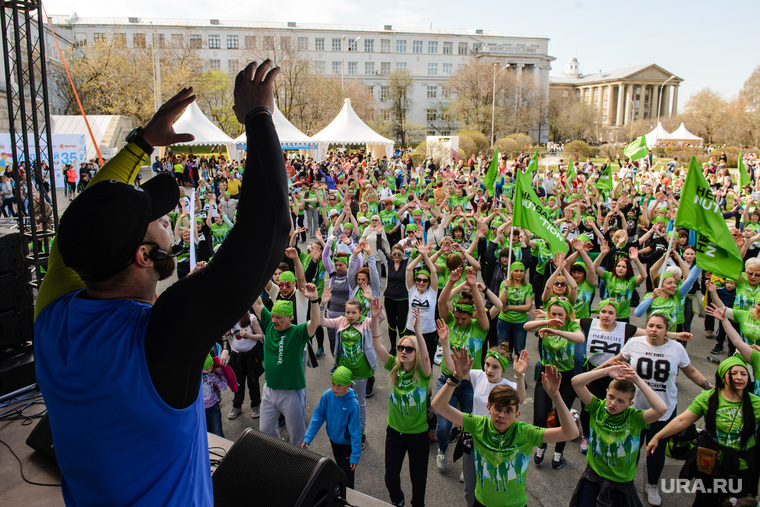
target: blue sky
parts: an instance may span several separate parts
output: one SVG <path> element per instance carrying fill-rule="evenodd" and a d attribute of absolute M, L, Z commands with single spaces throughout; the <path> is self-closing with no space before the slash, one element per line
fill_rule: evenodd
<path fill-rule="evenodd" d="M 568 59 L 575 56 L 579 59 L 583 74 L 650 63 L 655 63 L 684 79 L 679 92 L 679 110 L 691 95 L 708 86 L 728 99 L 735 97 L 755 67 L 760 64 L 760 45 L 755 24 L 760 17 L 760 3 L 756 0 L 691 1 L 645 0 L 624 3 L 618 0 L 535 0 L 531 1 L 485 0 L 475 3 L 447 0 L 430 1 L 412 0 L 359 1 L 355 0 L 287 0 L 283 2 L 203 2 L 196 0 L 134 0 L 113 4 L 99 0 L 49 0 L 42 2 L 49 14 L 77 14 L 82 17 L 99 16 L 116 16 L 242 19 L 253 21 L 293 21 L 305 23 L 327 23 L 373 25 L 391 24 L 396 26 L 471 29 L 477 28 L 515 35 L 550 37 L 549 54 L 556 57 L 551 75 L 561 74 Z"/>

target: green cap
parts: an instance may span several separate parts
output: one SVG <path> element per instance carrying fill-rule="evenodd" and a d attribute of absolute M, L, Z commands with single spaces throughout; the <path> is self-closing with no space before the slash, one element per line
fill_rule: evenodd
<path fill-rule="evenodd" d="M 412 211 L 412 215 L 423 215 L 423 211 L 420 209 L 416 209 Z"/>
<path fill-rule="evenodd" d="M 213 367 L 214 363 L 211 354 L 208 354 L 204 364 L 204 369 L 208 369 Z"/>
<path fill-rule="evenodd" d="M 659 215 L 653 219 L 652 222 L 653 223 L 658 223 L 662 222 L 663 223 L 667 223 L 667 220 L 664 215 Z"/>
<path fill-rule="evenodd" d="M 355 384 L 352 379 L 352 375 L 351 370 L 344 366 L 338 366 L 335 370 L 332 375 L 332 382 L 339 385 L 351 385 Z"/>
<path fill-rule="evenodd" d="M 406 226 L 406 232 L 415 232 L 417 231 L 417 227 L 416 224 L 410 224 Z"/>
<path fill-rule="evenodd" d="M 720 363 L 718 370 L 718 376 L 722 379 L 725 374 L 731 367 L 736 366 L 741 366 L 747 368 L 746 362 L 739 356 L 734 355 L 729 357 Z"/>
<path fill-rule="evenodd" d="M 277 300 L 273 305 L 271 312 L 273 314 L 292 317 L 293 315 L 293 304 L 291 301 L 283 300 Z"/>
<path fill-rule="evenodd" d="M 571 267 L 571 272 L 572 270 L 572 269 L 577 267 L 582 269 L 585 273 L 587 270 L 587 268 L 584 262 L 582 261 L 576 261 Z"/>
<path fill-rule="evenodd" d="M 285 271 L 280 274 L 279 279 L 280 282 L 294 282 L 296 281 L 294 273 L 290 271 Z"/>

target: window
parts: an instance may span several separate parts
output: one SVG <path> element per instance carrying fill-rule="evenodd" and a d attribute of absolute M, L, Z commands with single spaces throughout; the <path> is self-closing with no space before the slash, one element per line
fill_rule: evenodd
<path fill-rule="evenodd" d="M 208 40 L 208 48 L 211 49 L 220 49 L 221 45 L 220 39 L 220 35 L 209 35 Z"/>
<path fill-rule="evenodd" d="M 171 37 L 171 46 L 174 48 L 180 48 L 184 47 L 184 36 L 181 34 L 172 34 Z"/>
<path fill-rule="evenodd" d="M 221 66 L 221 61 L 218 59 L 212 59 L 209 61 L 209 65 L 210 69 L 215 70 L 220 70 Z"/>
<path fill-rule="evenodd" d="M 468 43 L 466 42 L 459 42 L 458 45 L 458 55 L 467 55 L 468 53 Z"/>
<path fill-rule="evenodd" d="M 428 41 L 428 53 L 431 54 L 437 54 L 438 50 L 438 42 L 436 41 Z"/>
<path fill-rule="evenodd" d="M 323 61 L 316 61 L 315 63 L 314 61 L 316 71 L 319 73 L 324 74 L 325 72 L 325 62 Z"/>
<path fill-rule="evenodd" d="M 95 43 L 105 43 L 107 40 L 106 33 L 94 33 L 93 39 Z"/>
<path fill-rule="evenodd" d="M 372 39 L 367 39 L 365 40 L 364 41 L 364 51 L 367 52 L 374 52 L 374 40 Z"/>
<path fill-rule="evenodd" d="M 407 62 L 397 62 L 396 65 L 396 69 L 399 70 L 403 70 L 407 68 Z"/>
<path fill-rule="evenodd" d="M 146 46 L 146 42 L 145 33 L 134 33 L 133 36 L 133 46 L 136 48 L 145 48 Z"/>
<path fill-rule="evenodd" d="M 388 39 L 381 39 L 381 52 L 384 53 L 389 53 L 390 51 L 390 47 L 391 41 Z"/>
<path fill-rule="evenodd" d="M 374 86 L 370 85 L 368 86 L 367 87 L 367 92 L 370 96 L 374 97 Z"/>
<path fill-rule="evenodd" d="M 299 51 L 300 50 L 308 50 L 308 37 L 298 37 L 297 42 Z"/>
<path fill-rule="evenodd" d="M 382 110 L 381 113 L 381 119 L 386 122 L 391 121 L 391 114 L 390 110 Z"/>
<path fill-rule="evenodd" d="M 429 122 L 433 122 L 437 120 L 437 110 L 435 109 L 427 109 L 426 112 L 426 120 Z"/>
<path fill-rule="evenodd" d="M 349 75 L 353 75 L 357 74 L 357 72 L 358 62 L 348 62 L 348 68 L 347 72 Z"/>
<path fill-rule="evenodd" d="M 75 47 L 79 47 L 86 46 L 87 44 L 87 38 L 86 34 L 78 33 L 74 35 L 74 45 Z M 51 51 L 49 54 L 53 54 Z"/>
<path fill-rule="evenodd" d="M 342 62 L 338 61 L 333 61 L 332 64 L 332 73 L 335 74 L 341 74 L 342 66 Z"/>
<path fill-rule="evenodd" d="M 442 71 L 443 75 L 447 76 L 451 76 L 452 74 L 452 64 L 450 63 L 444 63 L 442 66 Z"/>
<path fill-rule="evenodd" d="M 427 86 L 427 98 L 437 98 L 437 86 Z"/>
<path fill-rule="evenodd" d="M 384 85 L 381 85 L 380 90 L 380 100 L 383 101 L 387 100 L 389 93 L 389 87 Z"/>
<path fill-rule="evenodd" d="M 373 75 L 375 72 L 374 62 L 365 62 L 365 74 L 369 75 Z"/>
<path fill-rule="evenodd" d="M 274 44 L 274 36 L 264 36 L 263 39 L 263 48 L 266 50 L 273 50 L 275 49 Z"/>
<path fill-rule="evenodd" d="M 342 49 L 342 39 L 340 38 L 332 38 L 332 51 L 341 51 Z"/>
<path fill-rule="evenodd" d="M 198 34 L 191 34 L 189 38 L 189 44 L 190 48 L 197 49 L 201 49 L 202 47 L 202 35 Z"/>
<path fill-rule="evenodd" d="M 156 35 L 157 38 L 155 43 L 156 43 L 159 48 L 164 48 L 165 46 L 165 35 L 160 33 Z"/>
<path fill-rule="evenodd" d="M 443 54 L 448 55 L 454 54 L 453 53 L 453 43 L 451 42 L 443 42 Z"/>
<path fill-rule="evenodd" d="M 240 69 L 239 66 L 240 68 L 239 60 L 235 59 L 232 59 L 228 60 L 228 72 L 231 73 L 238 73 Z"/>
<path fill-rule="evenodd" d="M 434 136 L 436 135 L 436 131 L 431 129 L 428 129 L 426 135 L 429 136 Z"/>
<path fill-rule="evenodd" d="M 444 86 L 441 90 L 441 97 L 442 99 L 446 99 L 450 98 L 450 92 L 448 88 Z"/>
<path fill-rule="evenodd" d="M 245 36 L 245 48 L 248 49 L 255 49 L 256 45 L 256 37 L 254 36 Z"/>
<path fill-rule="evenodd" d="M 290 51 L 292 46 L 291 41 L 292 43 L 292 39 L 291 37 L 281 36 L 280 39 L 280 46 L 282 50 L 286 51 Z"/>
<path fill-rule="evenodd" d="M 318 51 L 324 51 L 325 47 L 325 39 L 323 38 L 315 38 L 315 50 Z"/>
<path fill-rule="evenodd" d="M 481 43 L 473 43 L 473 52 L 476 53 L 480 52 L 482 50 L 483 44 Z"/>
<path fill-rule="evenodd" d="M 413 53 L 422 53 L 423 49 L 423 41 L 419 40 L 415 40 L 414 42 L 413 40 Z"/>
<path fill-rule="evenodd" d="M 381 72 L 379 72 L 383 75 L 387 75 L 390 74 L 391 70 L 391 63 L 389 62 L 381 62 Z"/>
<path fill-rule="evenodd" d="M 396 43 L 396 52 L 399 53 L 405 53 L 406 51 L 407 41 L 405 40 L 397 40 Z"/>
<path fill-rule="evenodd" d="M 438 74 L 438 67 L 437 63 L 428 63 L 428 73 L 426 73 L 430 76 L 434 76 Z"/>
<path fill-rule="evenodd" d="M 237 35 L 227 35 L 227 49 L 239 49 L 239 36 Z"/>
<path fill-rule="evenodd" d="M 348 51 L 350 52 L 354 52 L 358 51 L 358 41 L 357 39 L 353 39 L 349 41 L 348 46 Z"/>

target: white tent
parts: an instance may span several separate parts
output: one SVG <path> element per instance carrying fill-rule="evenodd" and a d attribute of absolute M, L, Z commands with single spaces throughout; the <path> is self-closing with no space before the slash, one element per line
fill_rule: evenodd
<path fill-rule="evenodd" d="M 118 150 L 124 146 L 126 136 L 134 127 L 132 119 L 127 116 L 115 115 L 89 115 L 87 118 L 93 133 L 94 138 L 103 157 L 110 158 L 114 156 Z M 51 126 L 53 135 L 84 135 L 86 146 L 86 160 L 97 158 L 97 152 L 91 138 L 83 117 L 79 115 L 51 115 Z"/>
<path fill-rule="evenodd" d="M 664 128 L 661 123 L 658 122 L 657 127 L 650 132 L 646 134 L 646 142 L 648 147 L 662 144 L 671 140 L 672 138 L 671 134 L 667 132 Z"/>
<path fill-rule="evenodd" d="M 285 150 L 307 149 L 316 148 L 317 144 L 311 141 L 309 137 L 289 122 L 276 105 L 272 114 L 274 125 L 280 141 L 281 148 Z M 246 134 L 244 133 L 234 140 L 235 144 L 235 153 L 232 157 L 239 160 L 243 151 L 247 149 L 247 141 Z"/>
<path fill-rule="evenodd" d="M 202 112 L 196 102 L 192 102 L 174 124 L 174 131 L 180 133 L 189 133 L 194 135 L 195 139 L 191 142 L 175 143 L 177 145 L 187 145 L 191 146 L 208 145 L 223 145 L 228 146 L 234 144 L 234 140 L 226 134 L 209 120 Z"/>
<path fill-rule="evenodd" d="M 688 131 L 683 123 L 681 123 L 678 129 L 671 134 L 672 141 L 680 145 L 689 144 L 697 144 L 702 145 L 703 139 L 695 135 Z"/>
<path fill-rule="evenodd" d="M 375 157 L 392 156 L 394 141 L 383 137 L 374 131 L 363 122 L 354 111 L 351 105 L 350 99 L 346 98 L 341 111 L 330 124 L 310 139 L 318 144 L 316 160 L 322 160 L 327 152 L 329 145 L 366 144 L 367 154 Z"/>

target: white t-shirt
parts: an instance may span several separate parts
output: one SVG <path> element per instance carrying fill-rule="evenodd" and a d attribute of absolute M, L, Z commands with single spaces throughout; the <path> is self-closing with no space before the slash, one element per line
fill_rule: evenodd
<path fill-rule="evenodd" d="M 595 366 L 599 366 L 619 353 L 625 343 L 626 323 L 617 321 L 615 327 L 610 333 L 602 330 L 598 319 L 592 319 L 586 342 L 586 356 L 589 362 Z"/>
<path fill-rule="evenodd" d="M 231 350 L 237 353 L 244 353 L 250 351 L 259 341 L 246 338 L 240 337 L 240 332 L 243 330 L 253 334 L 251 326 L 246 326 L 242 329 L 238 322 L 232 329 L 232 336 L 229 340 Z"/>
<path fill-rule="evenodd" d="M 406 326 L 409 331 L 413 330 L 414 318 L 412 311 L 413 307 L 418 307 L 420 316 L 420 330 L 422 334 L 436 332 L 435 321 L 435 307 L 437 300 L 437 290 L 430 287 L 424 293 L 420 294 L 415 284 L 409 291 L 409 308 L 407 322 Z"/>
<path fill-rule="evenodd" d="M 516 390 L 518 384 L 502 378 L 499 383 L 493 383 L 489 382 L 486 373 L 481 370 L 470 370 L 470 379 L 473 386 L 473 408 L 472 415 L 489 415 L 487 409 L 488 397 L 493 389 L 498 385 L 506 385 Z"/>
<path fill-rule="evenodd" d="M 630 339 L 623 347 L 621 354 L 628 361 L 644 382 L 652 388 L 668 407 L 668 411 L 659 421 L 665 421 L 669 419 L 676 407 L 678 390 L 676 386 L 676 377 L 680 368 L 690 365 L 690 359 L 684 347 L 675 340 L 668 340 L 665 344 L 658 346 L 653 346 L 643 336 Z M 651 408 L 644 395 L 637 389 L 634 399 L 634 407 L 643 410 Z"/>

